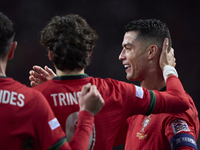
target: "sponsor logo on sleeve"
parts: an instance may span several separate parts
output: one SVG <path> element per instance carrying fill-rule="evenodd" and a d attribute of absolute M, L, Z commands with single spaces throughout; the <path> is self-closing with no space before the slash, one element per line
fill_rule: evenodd
<path fill-rule="evenodd" d="M 53 119 L 48 122 L 51 129 L 53 130 L 60 126 L 60 124 L 57 119 L 58 118 L 55 118 Z"/>
<path fill-rule="evenodd" d="M 185 132 L 189 132 L 190 131 L 187 124 L 184 120 L 177 120 L 179 119 L 176 120 L 172 122 L 172 126 L 174 134 L 177 134 L 183 131 Z"/>
<path fill-rule="evenodd" d="M 140 87 L 136 85 L 135 84 L 136 90 L 136 97 L 138 97 L 142 99 L 144 94 L 144 92 L 142 88 L 143 87 Z"/>

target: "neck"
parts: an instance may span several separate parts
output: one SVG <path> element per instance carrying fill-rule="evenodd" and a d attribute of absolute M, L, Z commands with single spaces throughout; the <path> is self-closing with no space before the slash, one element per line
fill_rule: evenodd
<path fill-rule="evenodd" d="M 6 73 L 7 60 L 8 59 L 4 60 L 0 59 L 0 76 L 6 76 L 6 74 L 5 71 Z"/>
<path fill-rule="evenodd" d="M 69 75 L 80 74 L 84 74 L 84 69 L 80 70 L 75 70 L 71 71 L 67 70 L 63 71 L 56 69 L 56 72 L 57 76 Z"/>
<path fill-rule="evenodd" d="M 144 79 L 144 80 L 141 81 L 141 86 L 147 89 L 152 90 L 159 90 L 165 86 L 166 86 L 166 84 L 164 80 L 162 70 L 159 68 L 151 68 L 153 69 L 149 69 L 147 74 Z"/>

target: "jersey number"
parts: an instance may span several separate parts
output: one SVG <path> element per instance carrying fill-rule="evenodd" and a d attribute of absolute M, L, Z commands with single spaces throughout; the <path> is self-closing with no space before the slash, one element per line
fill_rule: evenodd
<path fill-rule="evenodd" d="M 76 129 L 78 118 L 79 112 L 75 112 L 71 114 L 70 114 L 66 120 L 65 125 L 66 135 L 68 142 L 72 139 L 72 137 L 74 134 Z M 90 138 L 89 143 L 88 150 L 93 150 L 94 148 L 96 135 L 95 128 L 95 124 L 93 124 L 93 128 Z"/>

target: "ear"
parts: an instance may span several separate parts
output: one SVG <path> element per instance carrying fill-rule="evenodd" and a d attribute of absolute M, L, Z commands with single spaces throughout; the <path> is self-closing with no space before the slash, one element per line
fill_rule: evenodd
<path fill-rule="evenodd" d="M 155 45 L 151 45 L 150 47 L 149 45 L 148 52 L 148 59 L 150 60 L 154 58 L 158 51 L 158 47 Z"/>
<path fill-rule="evenodd" d="M 17 46 L 17 42 L 15 40 L 11 45 L 8 55 L 8 59 L 12 59 L 14 56 L 14 52 Z"/>
<path fill-rule="evenodd" d="M 49 60 L 51 60 L 52 62 L 53 58 L 53 52 L 50 50 L 48 50 L 48 54 Z"/>

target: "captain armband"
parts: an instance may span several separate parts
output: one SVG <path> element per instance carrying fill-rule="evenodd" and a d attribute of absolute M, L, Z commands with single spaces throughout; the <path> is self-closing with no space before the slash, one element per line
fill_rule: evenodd
<path fill-rule="evenodd" d="M 169 65 L 165 65 L 163 69 L 163 75 L 165 82 L 167 78 L 167 77 L 172 74 L 173 75 L 177 76 L 178 78 L 178 74 L 175 68 Z"/>
<path fill-rule="evenodd" d="M 199 150 L 197 149 L 197 145 L 193 136 L 189 134 L 185 133 L 179 133 L 181 134 L 177 134 L 170 139 L 170 142 L 171 150 L 176 150 L 180 147 L 184 146 L 188 146 L 194 148 L 195 150 Z"/>

